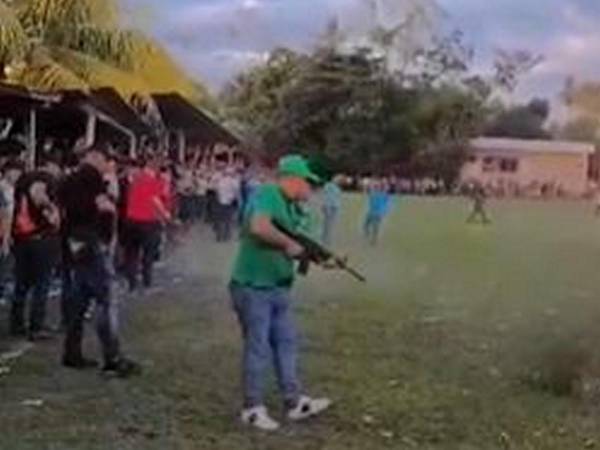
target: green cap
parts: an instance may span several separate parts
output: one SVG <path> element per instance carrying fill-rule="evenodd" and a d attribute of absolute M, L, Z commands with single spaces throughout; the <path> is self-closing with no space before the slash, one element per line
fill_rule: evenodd
<path fill-rule="evenodd" d="M 294 176 L 302 178 L 312 183 L 317 184 L 321 183 L 321 178 L 312 171 L 307 160 L 300 155 L 289 155 L 280 159 L 278 167 L 278 171 L 279 175 L 288 176 Z"/>

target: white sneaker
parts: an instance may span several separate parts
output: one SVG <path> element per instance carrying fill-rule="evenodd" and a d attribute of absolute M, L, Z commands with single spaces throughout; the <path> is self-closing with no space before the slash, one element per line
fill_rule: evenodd
<path fill-rule="evenodd" d="M 302 396 L 299 400 L 295 408 L 288 411 L 288 418 L 293 421 L 300 421 L 319 414 L 328 409 L 332 404 L 331 400 L 327 398 L 313 399 L 309 397 Z"/>
<path fill-rule="evenodd" d="M 277 431 L 280 427 L 279 423 L 270 417 L 267 410 L 265 406 L 259 406 L 257 407 L 251 408 L 243 410 L 241 414 L 241 421 L 246 425 L 248 425 L 264 431 Z"/>

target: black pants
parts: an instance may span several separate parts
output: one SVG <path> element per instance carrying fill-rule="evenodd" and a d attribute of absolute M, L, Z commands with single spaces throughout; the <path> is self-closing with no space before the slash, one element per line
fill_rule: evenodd
<path fill-rule="evenodd" d="M 74 279 L 74 267 L 73 262 L 66 237 L 64 235 L 61 239 L 61 260 L 59 274 L 60 272 L 61 284 L 61 326 L 66 330 L 68 323 L 67 317 L 68 315 L 68 307 L 72 293 L 73 295 Z"/>
<path fill-rule="evenodd" d="M 234 204 L 230 205 L 224 205 L 217 202 L 215 208 L 215 221 L 214 226 L 217 242 L 224 242 L 231 239 L 232 229 L 234 222 L 236 207 Z"/>
<path fill-rule="evenodd" d="M 215 213 L 217 202 L 217 198 L 215 190 L 209 190 L 207 193 L 205 203 L 206 208 L 205 211 L 205 222 L 209 224 L 214 224 L 215 220 Z"/>
<path fill-rule="evenodd" d="M 179 195 L 178 199 L 179 205 L 179 219 L 184 223 L 189 223 L 195 219 L 194 214 L 194 200 L 193 196 L 189 195 Z"/>
<path fill-rule="evenodd" d="M 195 221 L 200 222 L 204 220 L 206 207 L 206 196 L 196 195 L 192 195 L 193 203 L 193 210 L 194 214 L 193 215 Z"/>
<path fill-rule="evenodd" d="M 41 331 L 45 324 L 47 299 L 52 275 L 56 265 L 59 245 L 58 240 L 52 237 L 16 240 L 14 247 L 15 267 L 15 291 L 11 309 L 10 328 L 12 334 L 22 334 L 26 331 L 25 320 L 25 310 L 27 299 L 31 292 L 32 296 L 29 312 L 29 322 L 28 326 L 29 332 L 35 333 Z"/>
<path fill-rule="evenodd" d="M 101 346 L 105 363 L 109 365 L 120 358 L 120 345 L 118 335 L 118 309 L 117 304 L 112 295 L 112 286 L 113 272 L 110 251 L 99 247 L 82 261 L 75 261 L 72 266 L 73 272 L 73 282 L 72 289 L 67 302 L 67 331 L 65 340 L 64 359 L 72 362 L 76 362 L 82 359 L 82 344 L 84 333 L 84 316 L 92 300 L 96 300 L 96 330 Z"/>
<path fill-rule="evenodd" d="M 136 289 L 138 284 L 138 276 L 140 261 L 141 259 L 143 285 L 146 287 L 151 287 L 153 280 L 153 266 L 159 255 L 162 227 L 160 223 L 156 222 L 150 222 L 146 223 L 129 221 L 126 226 L 125 253 L 125 273 L 131 290 Z"/>

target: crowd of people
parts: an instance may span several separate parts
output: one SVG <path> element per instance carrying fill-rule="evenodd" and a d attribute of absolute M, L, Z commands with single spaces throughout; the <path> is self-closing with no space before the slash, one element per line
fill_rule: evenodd
<path fill-rule="evenodd" d="M 245 167 L 217 159 L 210 164 L 193 157 L 178 164 L 151 152 L 135 160 L 119 158 L 101 145 L 83 151 L 77 160 L 65 165 L 50 157 L 44 157 L 34 170 L 28 170 L 18 161 L 4 161 L 0 182 L 0 294 L 8 310 L 9 332 L 15 338 L 37 342 L 62 338 L 62 364 L 69 369 L 83 370 L 100 366 L 98 361 L 83 354 L 85 322 L 95 319 L 96 332 L 102 353 L 102 374 L 124 378 L 141 373 L 141 365 L 124 355 L 119 332 L 119 296 L 138 295 L 155 287 L 154 266 L 163 254 L 171 232 L 186 234 L 195 225 L 212 227 L 217 243 L 232 240 L 235 229 L 239 248 L 231 280 L 232 302 L 240 323 L 244 345 L 244 405 L 242 421 L 265 430 L 279 427 L 268 415 L 262 399 L 262 377 L 268 351 L 274 351 L 277 372 L 290 420 L 301 420 L 329 408 L 329 399 L 314 399 L 302 394 L 296 371 L 297 348 L 288 295 L 294 276 L 294 260 L 304 251 L 299 244 L 276 229 L 276 222 L 295 229 L 305 220 L 305 203 L 318 185 L 322 216 L 320 241 L 329 245 L 334 240 L 335 226 L 340 212 L 343 181 L 339 176 L 327 181 L 313 173 L 306 160 L 299 156 L 289 156 L 282 159 L 276 171 Z M 367 203 L 364 230 L 365 238 L 374 246 L 384 217 L 390 209 L 393 190 L 384 178 L 373 178 L 365 188 Z M 47 310 L 50 293 L 55 287 L 60 301 L 60 324 L 49 325 Z"/>
<path fill-rule="evenodd" d="M 35 342 L 55 339 L 64 332 L 63 365 L 79 370 L 97 366 L 97 361 L 85 357 L 81 351 L 85 319 L 95 318 L 97 333 L 103 352 L 103 373 L 125 377 L 140 372 L 139 365 L 122 355 L 118 334 L 118 310 L 115 298 L 117 287 L 134 294 L 154 289 L 154 265 L 160 258 L 171 232 L 184 233 L 195 222 L 207 223 L 213 228 L 217 242 L 230 240 L 241 209 L 261 175 L 218 159 L 211 164 L 189 161 L 178 164 L 150 153 L 135 160 L 119 158 L 108 149 L 96 146 L 81 153 L 80 158 L 67 163 L 45 156 L 34 170 L 27 170 L 19 160 L 4 160 L 0 182 L 0 305 L 9 308 L 9 334 Z M 51 325 L 46 314 L 49 297 L 54 291 L 60 299 L 60 322 Z"/>

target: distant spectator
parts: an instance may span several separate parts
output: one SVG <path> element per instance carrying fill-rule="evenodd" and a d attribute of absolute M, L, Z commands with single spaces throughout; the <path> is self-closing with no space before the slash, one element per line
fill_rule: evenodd
<path fill-rule="evenodd" d="M 389 212 L 391 204 L 391 197 L 384 182 L 377 180 L 372 180 L 367 194 L 368 202 L 367 212 L 364 224 L 364 236 L 371 245 L 375 245 L 377 244 L 383 220 Z"/>
<path fill-rule="evenodd" d="M 323 217 L 322 230 L 321 238 L 323 243 L 329 245 L 332 243 L 334 227 L 341 207 L 341 198 L 342 192 L 338 184 L 339 180 L 337 179 L 333 179 L 324 185 L 322 192 L 322 204 L 321 208 Z"/>

